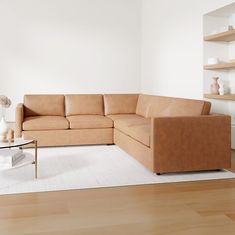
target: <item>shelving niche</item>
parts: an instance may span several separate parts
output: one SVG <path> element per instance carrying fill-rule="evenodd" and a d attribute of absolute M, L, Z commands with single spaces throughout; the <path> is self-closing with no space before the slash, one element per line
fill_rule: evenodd
<path fill-rule="evenodd" d="M 235 115 L 235 93 L 235 72 L 235 8 L 235 3 L 234 3 L 209 13 L 205 15 L 203 20 L 204 24 L 204 68 L 204 98 L 209 99 L 214 102 L 213 100 L 219 101 L 213 104 L 216 110 L 226 110 L 227 114 L 231 112 L 234 117 Z M 230 88 L 230 94 L 224 95 L 214 95 L 210 94 L 210 86 L 212 83 L 212 77 L 218 77 L 223 80 L 226 86 Z M 218 64 L 212 65 L 207 65 L 208 58 L 213 58 L 217 58 L 221 61 L 224 61 Z M 220 102 L 224 101 L 231 102 L 231 103 L 225 105 L 229 108 L 224 108 L 225 104 Z M 230 24 L 233 24 L 234 29 L 228 30 Z"/>

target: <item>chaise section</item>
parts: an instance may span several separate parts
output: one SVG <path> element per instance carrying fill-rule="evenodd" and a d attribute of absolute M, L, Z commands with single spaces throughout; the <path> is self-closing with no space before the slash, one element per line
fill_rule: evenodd
<path fill-rule="evenodd" d="M 70 128 L 71 129 L 89 129 L 96 128 L 94 129 L 101 128 L 112 128 L 113 126 L 113 122 L 110 118 L 99 115 L 77 115 L 75 116 L 68 116 L 67 118 L 69 122 Z"/>
<path fill-rule="evenodd" d="M 169 117 L 153 118 L 151 126 L 151 135 L 153 150 L 154 168 L 154 172 L 162 173 L 206 170 L 221 169 L 227 169 L 231 167 L 231 120 L 230 116 L 220 115 L 204 115 L 206 116 L 188 117 Z"/>
<path fill-rule="evenodd" d="M 33 116 L 31 117 L 26 117 L 24 120 L 23 125 L 23 129 L 24 131 L 35 130 L 65 130 L 69 128 L 69 124 L 68 120 L 64 117 L 58 116 Z"/>

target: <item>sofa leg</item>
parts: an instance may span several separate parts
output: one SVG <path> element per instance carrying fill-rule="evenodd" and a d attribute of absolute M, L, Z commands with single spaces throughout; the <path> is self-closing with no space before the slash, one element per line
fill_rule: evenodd
<path fill-rule="evenodd" d="M 105 145 L 110 146 L 114 145 L 116 144 L 107 144 Z"/>
<path fill-rule="evenodd" d="M 155 173 L 159 176 L 162 174 L 160 173 Z"/>

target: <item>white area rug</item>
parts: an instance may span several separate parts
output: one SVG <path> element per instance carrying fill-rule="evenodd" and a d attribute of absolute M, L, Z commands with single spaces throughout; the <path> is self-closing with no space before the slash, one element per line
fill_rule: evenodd
<path fill-rule="evenodd" d="M 0 171 L 0 194 L 24 193 L 33 192 L 50 191 L 91 188 L 121 186 L 150 184 L 176 182 L 204 180 L 218 179 L 235 178 L 235 174 L 228 171 L 216 171 L 192 173 L 174 174 L 168 174 L 157 176 L 144 167 L 130 156 L 116 146 L 83 146 L 80 147 L 46 148 L 38 150 L 39 159 L 38 180 L 34 179 L 34 165 L 28 165 L 21 167 Z M 25 152 L 33 153 L 33 149 L 27 149 Z M 27 158 L 33 157 L 29 154 Z"/>

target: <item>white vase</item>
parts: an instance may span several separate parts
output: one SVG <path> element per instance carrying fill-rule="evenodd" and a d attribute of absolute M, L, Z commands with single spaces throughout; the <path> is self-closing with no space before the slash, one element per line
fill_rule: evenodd
<path fill-rule="evenodd" d="M 221 95 L 225 95 L 225 91 L 224 86 L 221 86 L 219 89 L 219 94 Z"/>
<path fill-rule="evenodd" d="M 4 116 L 1 118 L 0 125 L 0 142 L 6 142 L 7 140 L 7 133 L 9 128 Z"/>
<path fill-rule="evenodd" d="M 222 79 L 219 83 L 220 88 L 219 89 L 219 95 L 225 95 L 225 89 L 223 80 Z"/>

